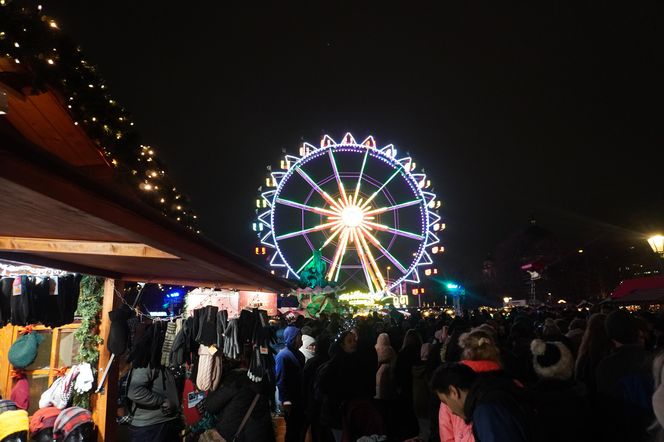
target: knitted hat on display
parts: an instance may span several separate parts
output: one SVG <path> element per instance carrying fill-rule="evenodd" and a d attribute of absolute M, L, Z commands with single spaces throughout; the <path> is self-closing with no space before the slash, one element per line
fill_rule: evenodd
<path fill-rule="evenodd" d="M 46 429 L 54 427 L 55 422 L 61 411 L 56 407 L 51 406 L 51 407 L 42 408 L 36 411 L 35 414 L 30 417 L 29 426 L 30 434 L 32 438 L 40 431 Z"/>
<path fill-rule="evenodd" d="M 0 414 L 0 441 L 8 436 L 18 432 L 28 431 L 29 425 L 29 420 L 27 411 L 23 410 L 11 410 Z"/>
<path fill-rule="evenodd" d="M 9 400 L 0 400 L 0 414 L 1 414 L 7 411 L 16 410 L 19 408 L 17 406 L 13 401 Z"/>
<path fill-rule="evenodd" d="M 86 409 L 79 407 L 71 407 L 62 410 L 55 421 L 53 431 L 54 439 L 58 440 L 62 440 L 66 439 L 68 435 L 81 425 L 92 421 L 91 413 Z"/>
<path fill-rule="evenodd" d="M 540 378 L 549 379 L 567 380 L 572 377 L 574 369 L 574 360 L 570 351 L 562 342 L 545 342 L 539 339 L 536 339 L 531 342 L 531 351 L 533 355 L 533 360 L 534 370 Z"/>

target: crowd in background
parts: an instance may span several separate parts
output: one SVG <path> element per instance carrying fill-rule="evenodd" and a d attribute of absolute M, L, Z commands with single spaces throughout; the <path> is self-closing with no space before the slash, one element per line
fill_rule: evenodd
<path fill-rule="evenodd" d="M 299 317 L 289 325 L 281 324 L 278 331 L 284 346 L 276 356 L 276 396 L 286 420 L 286 441 L 401 441 L 462 442 L 473 441 L 636 441 L 664 440 L 664 387 L 660 388 L 664 356 L 657 354 L 664 331 L 664 318 L 646 312 L 634 314 L 625 310 L 606 307 L 594 313 L 583 310 L 524 309 L 507 312 L 467 311 L 455 318 L 445 315 L 424 317 L 414 310 L 408 319 L 397 313 L 345 319 L 335 315 L 314 320 Z"/>

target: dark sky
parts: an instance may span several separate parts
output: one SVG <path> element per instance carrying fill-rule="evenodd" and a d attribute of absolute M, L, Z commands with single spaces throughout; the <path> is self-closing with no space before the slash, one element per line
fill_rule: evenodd
<path fill-rule="evenodd" d="M 428 172 L 444 204 L 442 214 L 448 228 L 442 238 L 447 251 L 440 266 L 453 275 L 480 269 L 482 259 L 497 243 L 526 224 L 531 213 L 564 241 L 581 245 L 624 231 L 641 232 L 664 227 L 662 128 L 662 6 L 649 1 L 584 7 L 580 2 L 526 2 L 520 6 L 481 6 L 476 2 L 447 2 L 435 10 L 400 1 L 401 8 L 361 2 L 277 2 L 271 7 L 248 1 L 243 9 L 229 9 L 228 2 L 165 2 L 119 1 L 96 2 L 82 1 L 55 2 L 46 8 L 98 66 L 116 99 L 132 113 L 144 140 L 158 150 L 178 185 L 190 196 L 207 236 L 246 255 L 251 254 L 253 201 L 268 163 L 277 164 L 283 147 L 295 153 L 302 138 L 316 144 L 324 132 L 338 139 L 348 130 L 361 139 L 372 133 L 380 144 L 394 143 L 400 150 L 408 150 Z"/>

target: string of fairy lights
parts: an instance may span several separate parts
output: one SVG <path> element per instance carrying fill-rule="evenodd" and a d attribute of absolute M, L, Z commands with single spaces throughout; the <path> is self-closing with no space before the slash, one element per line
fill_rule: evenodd
<path fill-rule="evenodd" d="M 45 14 L 41 5 L 26 1 L 14 0 L 0 0 L 0 57 L 6 57 L 8 62 L 14 64 L 12 73 L 0 73 L 0 78 L 12 86 L 18 85 L 23 93 L 36 94 L 51 90 L 61 97 L 76 125 L 82 128 L 95 143 L 106 160 L 122 178 L 128 182 L 141 199 L 188 229 L 200 233 L 197 229 L 197 215 L 191 210 L 188 198 L 176 188 L 158 157 L 156 149 L 143 143 L 129 114 L 108 92 L 107 86 L 92 63 L 85 58 L 80 48 L 62 32 L 56 21 Z"/>

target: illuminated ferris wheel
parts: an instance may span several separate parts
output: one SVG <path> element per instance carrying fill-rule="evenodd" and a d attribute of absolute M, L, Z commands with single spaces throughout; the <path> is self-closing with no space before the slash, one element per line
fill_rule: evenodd
<path fill-rule="evenodd" d="M 261 239 L 263 254 L 267 248 L 271 249 L 269 264 L 276 269 L 282 269 L 285 277 L 298 277 L 311 261 L 318 250 L 325 265 L 325 278 L 349 289 L 362 290 L 377 295 L 390 293 L 403 282 L 420 283 L 419 267 L 433 265 L 431 254 L 442 252 L 436 233 L 444 227 L 436 210 L 441 206 L 434 193 L 427 190 L 431 183 L 423 172 L 416 172 L 416 163 L 408 156 L 399 157 L 393 144 L 378 148 L 371 135 L 359 144 L 349 132 L 339 144 L 327 135 L 323 137 L 318 148 L 306 142 L 300 147 L 300 156 L 287 155 L 281 160 L 281 171 L 272 171 L 257 203 L 259 216 L 254 228 Z"/>

